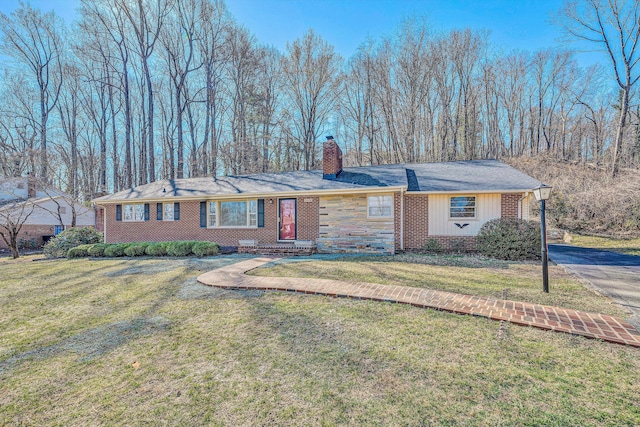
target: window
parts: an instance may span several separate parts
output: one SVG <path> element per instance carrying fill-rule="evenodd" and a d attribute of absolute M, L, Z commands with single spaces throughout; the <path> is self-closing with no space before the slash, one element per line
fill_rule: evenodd
<path fill-rule="evenodd" d="M 64 226 L 62 225 L 55 225 L 54 228 L 54 235 L 58 235 L 59 234 L 63 231 L 64 231 Z"/>
<path fill-rule="evenodd" d="M 66 214 L 66 207 L 62 206 L 60 206 L 59 209 L 59 213 L 62 214 Z"/>
<path fill-rule="evenodd" d="M 368 217 L 373 218 L 391 218 L 393 215 L 393 195 L 369 195 L 368 198 Z"/>
<path fill-rule="evenodd" d="M 163 206 L 164 211 L 163 214 L 163 220 L 166 221 L 174 221 L 174 203 L 164 203 Z"/>
<path fill-rule="evenodd" d="M 127 204 L 123 205 L 124 209 L 124 218 L 123 218 L 125 222 L 144 221 L 145 219 L 145 205 L 141 203 L 139 204 Z"/>
<path fill-rule="evenodd" d="M 258 217 L 257 200 L 243 200 L 239 201 L 213 201 L 209 202 L 208 219 L 208 227 L 257 227 L 258 223 Z"/>
<path fill-rule="evenodd" d="M 457 196 L 450 198 L 450 218 L 476 218 L 476 196 Z"/>

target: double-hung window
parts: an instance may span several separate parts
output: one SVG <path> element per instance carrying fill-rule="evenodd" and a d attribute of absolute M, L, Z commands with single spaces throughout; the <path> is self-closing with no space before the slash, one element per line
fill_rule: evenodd
<path fill-rule="evenodd" d="M 368 218 L 389 218 L 393 217 L 393 195 L 369 195 L 367 199 L 368 199 Z"/>
<path fill-rule="evenodd" d="M 463 218 L 467 218 L 471 219 L 476 217 L 476 196 L 455 196 L 450 198 L 450 210 L 449 215 L 451 219 Z"/>
<path fill-rule="evenodd" d="M 138 203 L 134 204 L 124 204 L 123 207 L 124 214 L 122 219 L 126 222 L 140 222 L 145 220 L 145 207 L 143 203 Z"/>
<path fill-rule="evenodd" d="M 230 228 L 253 227 L 257 227 L 257 200 L 253 199 L 251 200 L 210 201 L 208 203 L 208 226 L 211 227 Z"/>
<path fill-rule="evenodd" d="M 164 203 L 163 206 L 163 215 L 162 219 L 165 221 L 174 221 L 174 203 Z"/>

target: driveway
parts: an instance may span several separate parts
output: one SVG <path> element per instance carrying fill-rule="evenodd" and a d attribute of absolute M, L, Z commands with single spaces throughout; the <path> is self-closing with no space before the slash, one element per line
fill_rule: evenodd
<path fill-rule="evenodd" d="M 632 316 L 627 320 L 640 332 L 640 257 L 595 249 L 578 247 L 567 245 L 549 245 L 549 256 L 551 260 L 578 276 L 599 292 L 612 298 L 618 303 L 632 312 Z"/>

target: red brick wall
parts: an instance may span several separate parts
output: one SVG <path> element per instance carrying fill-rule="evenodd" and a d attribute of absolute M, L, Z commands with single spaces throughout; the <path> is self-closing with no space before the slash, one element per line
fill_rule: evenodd
<path fill-rule="evenodd" d="M 53 225 L 34 225 L 24 224 L 18 236 L 19 246 L 29 248 L 40 248 L 43 244 L 43 236 L 51 236 L 54 234 Z M 0 236 L 0 249 L 8 249 L 8 246 Z M 20 240 L 22 240 L 24 244 L 20 245 Z"/>
<path fill-rule="evenodd" d="M 501 218 L 518 218 L 518 201 L 522 196 L 519 194 L 501 194 Z"/>
<path fill-rule="evenodd" d="M 405 249 L 421 249 L 429 237 L 428 232 L 428 195 L 421 194 L 419 195 L 406 195 L 404 201 L 404 245 Z"/>
<path fill-rule="evenodd" d="M 115 205 L 106 205 L 106 218 L 107 224 L 105 242 L 111 243 L 142 241 L 202 240 L 215 242 L 225 246 L 237 246 L 240 239 L 252 239 L 264 244 L 276 243 L 278 236 L 277 209 L 278 203 L 277 198 L 265 199 L 264 208 L 264 227 L 258 228 L 200 228 L 200 201 L 180 202 L 180 221 L 159 221 L 155 219 L 155 203 L 150 203 L 150 220 L 143 222 L 133 222 L 115 221 L 115 215 L 116 209 Z M 297 203 L 297 240 L 315 240 L 318 236 L 318 208 L 319 202 L 317 197 L 299 197 Z M 306 203 L 304 199 L 312 199 Z"/>

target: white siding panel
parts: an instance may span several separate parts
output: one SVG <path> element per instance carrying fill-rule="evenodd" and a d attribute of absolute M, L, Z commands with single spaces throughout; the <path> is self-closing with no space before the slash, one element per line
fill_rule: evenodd
<path fill-rule="evenodd" d="M 60 222 L 56 214 L 58 207 L 55 201 L 50 199 L 41 201 L 35 206 L 32 213 L 24 224 L 37 225 L 56 225 Z M 76 214 L 76 226 L 95 226 L 95 213 L 93 209 L 79 204 L 75 204 Z M 70 203 L 64 199 L 58 198 L 57 201 L 62 207 L 65 207 L 65 213 L 61 215 L 64 226 L 70 227 L 72 220 L 72 209 Z M 28 207 L 25 212 L 29 212 L 32 208 Z"/>
<path fill-rule="evenodd" d="M 462 219 L 464 218 L 452 219 L 449 218 L 449 209 L 450 197 L 456 195 L 444 194 L 446 195 L 439 194 L 435 195 L 429 195 L 429 235 L 438 236 L 476 236 L 483 224 L 492 219 L 499 218 L 501 214 L 501 198 L 500 194 L 468 194 L 466 195 L 476 197 L 476 219 Z M 456 224 L 469 224 L 463 228 L 459 228 Z"/>

